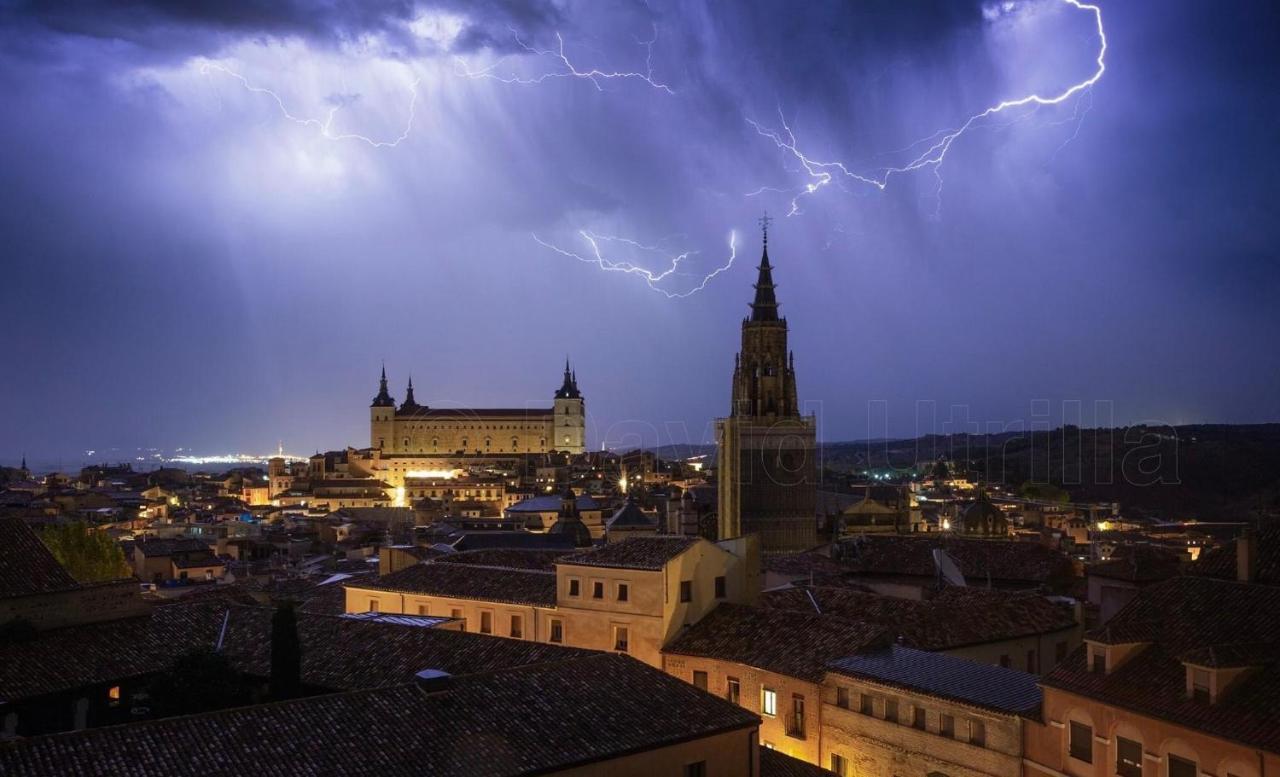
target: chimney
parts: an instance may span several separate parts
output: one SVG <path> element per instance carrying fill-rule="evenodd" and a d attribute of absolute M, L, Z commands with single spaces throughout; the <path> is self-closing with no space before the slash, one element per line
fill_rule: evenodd
<path fill-rule="evenodd" d="M 433 694 L 448 691 L 451 687 L 453 678 L 450 674 L 442 670 L 428 668 L 415 673 L 415 682 L 424 693 Z"/>
<path fill-rule="evenodd" d="M 1236 540 L 1237 581 L 1251 583 L 1255 581 L 1257 573 L 1257 538 L 1251 529 L 1246 528 Z"/>

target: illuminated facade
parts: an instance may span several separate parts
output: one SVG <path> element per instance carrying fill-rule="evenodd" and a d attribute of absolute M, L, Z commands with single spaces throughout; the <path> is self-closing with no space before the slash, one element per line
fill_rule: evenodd
<path fill-rule="evenodd" d="M 766 227 L 763 252 L 750 317 L 743 320 L 741 350 L 736 359 L 732 385 L 731 416 L 717 420 L 719 536 L 723 539 L 758 533 L 764 551 L 789 551 L 809 549 L 817 544 L 816 493 L 816 418 L 801 415 L 797 398 L 793 355 L 787 347 L 788 328 L 786 318 L 780 318 L 768 255 Z"/>
<path fill-rule="evenodd" d="M 585 403 L 576 381 L 576 375 L 566 360 L 562 386 L 555 393 L 552 406 L 548 408 L 469 409 L 433 408 L 415 403 L 412 380 L 408 384 L 405 401 L 397 407 L 394 398 L 389 394 L 385 369 L 382 373 L 379 392 L 371 404 L 371 447 L 385 455 L 430 456 L 519 454 L 558 451 L 576 454 L 585 452 Z"/>

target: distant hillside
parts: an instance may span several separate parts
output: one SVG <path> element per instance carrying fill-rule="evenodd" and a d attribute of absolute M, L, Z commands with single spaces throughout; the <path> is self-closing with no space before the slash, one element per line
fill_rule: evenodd
<path fill-rule="evenodd" d="M 1065 490 L 1073 501 L 1119 502 L 1129 511 L 1146 512 L 1169 519 L 1235 520 L 1280 519 L 1280 424 L 1251 425 L 1197 425 L 1177 427 L 1138 426 L 1109 429 L 1085 429 L 1069 426 L 1044 432 L 1011 432 L 988 435 L 932 435 L 916 439 L 825 443 L 821 446 L 822 464 L 829 480 L 870 470 L 886 474 L 927 468 L 940 457 L 946 457 L 953 469 L 978 479 L 1011 485 L 1048 484 Z M 714 461 L 714 445 L 674 445 L 657 449 L 661 458 L 682 458 L 704 454 Z"/>

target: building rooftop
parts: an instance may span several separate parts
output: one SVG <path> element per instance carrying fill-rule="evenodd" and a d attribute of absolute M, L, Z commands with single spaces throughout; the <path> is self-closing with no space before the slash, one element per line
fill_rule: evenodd
<path fill-rule="evenodd" d="M 142 538 L 135 541 L 134 547 L 147 557 L 162 557 L 180 553 L 210 552 L 210 546 L 202 540 L 194 538 Z"/>
<path fill-rule="evenodd" d="M 650 570 L 660 570 L 670 561 L 698 542 L 700 538 L 681 536 L 661 536 L 633 537 L 580 553 L 564 556 L 558 560 L 557 564 Z"/>
<path fill-rule="evenodd" d="M 694 656 L 733 662 L 772 672 L 813 682 L 820 682 L 830 661 L 888 641 L 889 635 L 879 626 L 845 619 L 793 611 L 769 609 L 722 603 L 696 624 L 685 629 L 662 651 L 666 654 Z"/>
<path fill-rule="evenodd" d="M 518 514 L 523 513 L 557 513 L 562 507 L 562 498 L 559 494 L 531 497 L 506 508 L 505 512 Z M 582 494 L 577 496 L 575 502 L 579 511 L 591 511 L 601 509 L 600 505 L 590 495 Z"/>
<path fill-rule="evenodd" d="M 397 419 L 410 418 L 428 420 L 435 418 L 487 419 L 492 418 L 517 418 L 552 416 L 555 409 L 550 407 L 510 408 L 431 408 L 419 405 L 414 407 L 397 409 L 395 415 Z"/>
<path fill-rule="evenodd" d="M 1253 581 L 1270 585 L 1280 585 L 1280 523 L 1275 523 L 1256 532 L 1253 539 L 1257 555 Z M 1192 574 L 1223 579 L 1236 580 L 1238 572 L 1237 561 L 1238 542 L 1229 542 L 1221 546 L 1204 551 L 1188 571 Z"/>
<path fill-rule="evenodd" d="M 1012 714 L 1031 714 L 1039 709 L 1042 699 L 1037 675 L 989 665 L 945 654 L 918 650 L 897 645 L 892 645 L 885 648 L 839 659 L 830 663 L 830 671 L 846 676 L 864 679 L 952 701 Z"/>
<path fill-rule="evenodd" d="M 48 548 L 25 522 L 17 518 L 0 519 L 0 599 L 50 593 L 75 589 L 80 587 L 77 582 L 56 559 Z"/>
<path fill-rule="evenodd" d="M 989 576 L 993 581 L 1005 584 L 1054 584 L 1074 577 L 1074 567 L 1069 557 L 1059 551 L 1034 542 L 1023 542 L 1000 539 L 979 539 L 944 536 L 865 535 L 838 543 L 841 561 L 855 574 L 868 575 L 931 577 L 938 575 L 932 553 L 933 549 L 942 549 L 953 559 L 962 573 L 975 582 L 985 582 Z"/>
<path fill-rule="evenodd" d="M 482 548 L 435 556 L 436 563 L 450 563 L 502 568 L 528 570 L 554 571 L 556 561 L 572 551 L 571 548 Z"/>
<path fill-rule="evenodd" d="M 405 569 L 373 579 L 353 581 L 349 587 L 355 588 L 541 606 L 554 606 L 556 601 L 556 578 L 553 572 L 519 569 L 503 569 L 462 564 L 434 563 L 418 563 Z"/>
<path fill-rule="evenodd" d="M 761 607 L 804 611 L 880 624 L 908 646 L 923 650 L 948 650 L 970 645 L 1044 634 L 1075 627 L 1078 623 L 1071 608 L 1057 604 L 1042 596 L 989 589 L 948 587 L 930 599 L 915 600 L 866 592 L 846 587 L 803 586 L 769 591 L 762 594 L 759 601 Z"/>
<path fill-rule="evenodd" d="M 758 727 L 758 716 L 625 656 L 595 655 L 509 670 L 449 678 L 444 689 L 429 694 L 413 683 L 30 739 L 0 748 L 0 771 L 10 775 L 67 774 L 139 777 L 176 774 L 439 775 L 513 775 L 560 770 L 721 733 Z"/>
<path fill-rule="evenodd" d="M 1090 565 L 1087 569 L 1087 576 L 1134 582 L 1152 582 L 1167 579 L 1179 573 L 1182 561 L 1173 551 L 1148 544 L 1134 544 L 1119 547 L 1110 559 Z M 1233 556 L 1232 565 L 1232 578 L 1235 574 Z"/>
<path fill-rule="evenodd" d="M 832 777 L 835 773 L 821 767 L 791 756 L 773 748 L 761 747 L 759 751 L 760 757 L 760 777 Z"/>
<path fill-rule="evenodd" d="M 1144 588 L 1100 630 L 1087 634 L 1087 639 L 1107 643 L 1144 643 L 1126 660 L 1106 675 L 1088 670 L 1086 649 L 1082 646 L 1043 679 L 1044 685 L 1266 750 L 1280 753 L 1280 587 L 1234 582 L 1185 574 Z M 1238 663 L 1247 659 L 1254 668 L 1237 680 L 1222 697 L 1210 703 L 1187 697 L 1185 660 L 1203 666 Z"/>

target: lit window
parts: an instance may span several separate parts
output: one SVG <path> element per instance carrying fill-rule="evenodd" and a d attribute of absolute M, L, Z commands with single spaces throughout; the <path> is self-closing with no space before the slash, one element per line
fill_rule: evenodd
<path fill-rule="evenodd" d="M 777 712 L 777 696 L 776 691 L 768 688 L 763 688 L 762 692 L 761 713 L 770 716 L 776 716 Z"/>
<path fill-rule="evenodd" d="M 848 773 L 848 762 L 844 757 L 833 752 L 830 757 L 830 770 L 840 777 L 847 777 Z"/>

